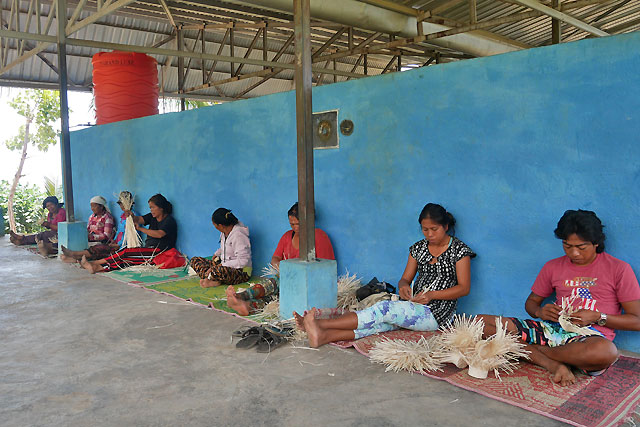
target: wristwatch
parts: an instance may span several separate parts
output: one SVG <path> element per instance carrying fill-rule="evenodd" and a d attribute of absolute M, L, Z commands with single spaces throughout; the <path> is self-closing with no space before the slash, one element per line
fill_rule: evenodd
<path fill-rule="evenodd" d="M 601 326 L 605 326 L 605 325 L 607 321 L 607 314 L 601 312 L 599 320 L 597 321 L 597 325 Z"/>

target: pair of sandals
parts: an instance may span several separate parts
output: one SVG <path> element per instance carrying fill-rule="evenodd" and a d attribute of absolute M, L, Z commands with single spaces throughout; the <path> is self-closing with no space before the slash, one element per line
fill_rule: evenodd
<path fill-rule="evenodd" d="M 263 326 L 254 326 L 241 329 L 233 332 L 232 336 L 241 338 L 236 344 L 236 349 L 245 349 L 256 348 L 257 353 L 269 353 L 286 342 L 285 335 L 282 331 L 274 328 L 267 328 Z"/>

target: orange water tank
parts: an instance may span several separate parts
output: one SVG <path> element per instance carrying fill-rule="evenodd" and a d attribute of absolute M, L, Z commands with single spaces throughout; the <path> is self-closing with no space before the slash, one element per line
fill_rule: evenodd
<path fill-rule="evenodd" d="M 93 80 L 97 125 L 158 114 L 158 83 L 157 60 L 145 54 L 119 51 L 97 53 L 92 57 L 93 71 Z"/>

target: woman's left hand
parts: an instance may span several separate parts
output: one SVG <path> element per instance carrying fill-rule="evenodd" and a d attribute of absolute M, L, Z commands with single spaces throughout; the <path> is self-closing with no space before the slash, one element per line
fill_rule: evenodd
<path fill-rule="evenodd" d="M 44 221 L 42 224 L 43 226 L 47 228 L 51 228 L 49 221 Z"/>
<path fill-rule="evenodd" d="M 425 304 L 429 303 L 432 299 L 430 296 L 431 291 L 426 291 L 428 292 L 421 292 L 414 296 L 411 300 L 412 302 L 420 304 Z"/>

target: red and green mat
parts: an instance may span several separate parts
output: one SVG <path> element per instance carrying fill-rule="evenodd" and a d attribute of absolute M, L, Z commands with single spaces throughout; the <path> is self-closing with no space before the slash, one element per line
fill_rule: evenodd
<path fill-rule="evenodd" d="M 222 286 L 206 288 L 202 288 L 199 284 L 199 277 L 195 276 L 185 280 L 175 281 L 143 286 L 147 289 L 177 297 L 192 302 L 208 306 L 220 310 L 232 313 L 236 312 L 229 308 L 226 302 L 226 295 L 225 293 L 227 286 Z M 251 284 L 259 281 L 260 277 L 252 277 L 249 281 L 235 286 L 236 291 L 249 287 Z"/>

